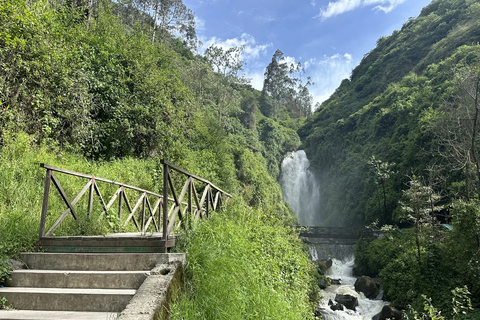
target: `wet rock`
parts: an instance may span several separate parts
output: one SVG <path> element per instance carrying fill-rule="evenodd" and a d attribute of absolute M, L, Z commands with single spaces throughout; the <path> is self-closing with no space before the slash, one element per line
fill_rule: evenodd
<path fill-rule="evenodd" d="M 400 320 L 402 317 L 402 312 L 395 308 L 390 305 L 388 306 L 384 306 L 382 309 L 382 315 L 386 318 L 384 319 Z"/>
<path fill-rule="evenodd" d="M 338 303 L 336 304 L 335 304 L 331 306 L 330 307 L 331 310 L 334 311 L 342 311 L 344 310 L 344 306 L 342 304 Z"/>
<path fill-rule="evenodd" d="M 335 301 L 338 303 L 342 304 L 344 306 L 348 309 L 355 311 L 355 307 L 359 306 L 358 305 L 358 300 L 356 297 L 349 295 L 345 295 L 337 294 L 335 297 Z"/>
<path fill-rule="evenodd" d="M 329 305 L 331 310 L 336 311 L 342 311 L 344 310 L 344 306 L 338 303 L 334 303 L 330 298 L 328 304 Z"/>
<path fill-rule="evenodd" d="M 362 276 L 357 279 L 354 286 L 356 291 L 364 293 L 365 297 L 369 298 L 370 299 L 375 299 L 378 295 L 380 291 L 379 287 L 375 281 L 371 278 L 367 276 Z"/>
<path fill-rule="evenodd" d="M 385 320 L 383 317 L 382 313 L 380 311 L 379 313 L 373 316 L 372 319 L 373 320 Z"/>
<path fill-rule="evenodd" d="M 319 284 L 320 289 L 326 289 L 328 286 L 326 279 L 323 276 L 321 279 L 320 277 Z"/>
<path fill-rule="evenodd" d="M 372 317 L 372 320 L 385 320 L 389 319 L 394 320 L 398 320 L 402 319 L 402 312 L 395 308 L 389 305 L 390 306 L 385 306 L 383 307 L 381 312 Z"/>
<path fill-rule="evenodd" d="M 331 279 L 330 277 L 331 283 L 331 285 L 341 285 L 341 279 Z"/>
<path fill-rule="evenodd" d="M 331 268 L 333 264 L 333 261 L 334 260 L 330 259 L 326 261 L 325 264 L 327 268 L 327 269 Z"/>
<path fill-rule="evenodd" d="M 325 275 L 327 268 L 327 267 L 324 263 L 320 261 L 316 261 L 315 263 L 317 268 L 318 273 L 321 275 Z"/>

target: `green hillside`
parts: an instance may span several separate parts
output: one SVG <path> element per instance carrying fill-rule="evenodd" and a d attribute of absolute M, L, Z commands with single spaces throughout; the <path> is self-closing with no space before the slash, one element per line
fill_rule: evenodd
<path fill-rule="evenodd" d="M 291 227 L 297 219 L 283 200 L 280 186 L 276 181 L 283 155 L 301 145 L 296 131 L 303 119 L 286 107 L 275 109 L 277 118 L 269 118 L 260 110 L 268 107 L 270 98 L 253 89 L 239 74 L 243 63 L 237 59 L 242 47 L 226 50 L 213 46 L 202 56 L 194 54 L 197 43 L 193 13 L 180 1 L 135 1 L 88 1 L 12 0 L 0 3 L 0 286 L 9 272 L 7 259 L 17 257 L 19 252 L 33 249 L 38 232 L 42 202 L 44 171 L 37 163 L 45 163 L 118 181 L 161 193 L 162 158 L 208 180 L 234 196 L 232 203 L 212 218 L 194 225 L 192 230 L 180 237 L 176 249 L 187 254 L 187 282 L 184 294 L 172 309 L 174 319 L 248 319 L 311 319 L 318 294 L 316 270 L 297 234 Z M 78 228 L 68 216 L 54 235 L 81 235 L 104 234 L 123 228 L 111 221 L 91 217 Z M 60 198 L 52 196 L 49 202 L 49 212 L 60 212 L 64 209 Z M 77 182 L 66 179 L 61 184 L 67 192 L 81 188 Z M 81 217 L 87 208 L 80 201 L 75 209 Z M 56 219 L 53 213 L 47 217 L 47 226 Z M 9 304 L 0 296 L 0 309 Z M 166 18 L 155 20 L 153 12 Z M 296 96 L 294 89 L 288 97 Z"/>
<path fill-rule="evenodd" d="M 452 170 L 451 163 L 437 152 L 442 143 L 439 131 L 435 129 L 437 120 L 443 112 L 447 101 L 454 101 L 459 94 L 462 78 L 467 68 L 477 71 L 480 48 L 478 44 L 480 37 L 480 6 L 477 1 L 438 0 L 425 7 L 417 18 L 411 19 L 398 31 L 387 37 L 380 38 L 375 49 L 365 55 L 360 64 L 353 70 L 350 78 L 344 80 L 331 97 L 320 106 L 298 132 L 313 167 L 320 178 L 324 214 L 331 216 L 324 223 L 335 225 L 353 221 L 357 223 L 371 222 L 377 219 L 383 222 L 392 222 L 394 213 L 398 208 L 398 202 L 409 176 L 415 175 L 429 179 L 429 174 L 445 177 L 442 191 L 446 200 L 454 198 L 453 194 L 447 194 L 450 187 L 464 178 L 461 171 Z M 380 162 L 391 164 L 392 175 L 385 180 L 386 200 L 383 195 L 383 188 L 379 187 L 377 176 L 369 163 L 373 155 Z M 426 169 L 438 168 L 435 173 Z"/>

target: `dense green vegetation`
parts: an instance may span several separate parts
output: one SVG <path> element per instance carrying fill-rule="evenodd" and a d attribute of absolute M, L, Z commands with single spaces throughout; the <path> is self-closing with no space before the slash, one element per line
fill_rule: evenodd
<path fill-rule="evenodd" d="M 306 256 L 301 254 L 303 243 L 288 229 L 280 227 L 274 213 L 270 216 L 243 208 L 240 203 L 234 203 L 227 212 L 216 215 L 211 221 L 199 225 L 183 239 L 185 246 L 180 246 L 189 256 L 187 271 L 193 280 L 189 283 L 190 287 L 185 297 L 173 311 L 173 319 L 307 319 L 311 317 L 309 302 L 317 301 L 318 288 L 315 275 L 317 271 Z M 268 223 L 264 220 L 276 220 Z"/>
<path fill-rule="evenodd" d="M 308 95 L 307 89 L 288 72 L 284 76 L 284 88 L 291 89 L 281 105 L 276 105 L 274 114 L 268 113 L 271 97 L 254 90 L 238 74 L 242 65 L 238 58 L 242 48 L 223 49 L 212 46 L 202 57 L 191 52 L 196 44 L 193 15 L 180 1 L 158 2 L 132 1 L 34 1 L 12 0 L 0 2 L 0 162 L 0 281 L 4 280 L 6 266 L 3 259 L 17 256 L 20 251 L 33 249 L 38 232 L 44 174 L 38 163 L 45 163 L 118 181 L 161 192 L 162 158 L 211 181 L 234 196 L 235 201 L 211 220 L 201 222 L 186 233 L 178 249 L 187 253 L 187 284 L 185 292 L 174 308 L 174 319 L 273 318 L 303 319 L 312 317 L 313 303 L 318 295 L 315 284 L 315 270 L 291 226 L 297 220 L 282 198 L 281 189 L 276 181 L 282 156 L 301 145 L 296 131 L 303 121 Z M 78 228 L 70 216 L 54 234 L 102 234 L 120 229 L 114 220 L 97 220 L 95 214 Z M 54 194 L 49 203 L 49 212 L 63 212 L 64 206 Z M 77 181 L 65 179 L 61 183 L 69 194 L 83 186 Z M 86 209 L 86 203 L 79 202 L 77 210 L 80 216 Z M 47 225 L 52 224 L 56 215 L 47 216 Z"/>
<path fill-rule="evenodd" d="M 461 91 L 462 79 L 466 79 L 465 71 L 469 68 L 476 72 L 479 50 L 477 43 L 480 32 L 478 18 L 480 14 L 478 2 L 466 0 L 456 1 L 434 1 L 422 10 L 418 18 L 409 20 L 400 30 L 378 40 L 377 47 L 367 54 L 359 65 L 352 72 L 350 79 L 345 79 L 333 95 L 316 110 L 299 131 L 305 149 L 313 167 L 321 178 L 324 207 L 331 217 L 328 223 L 337 224 L 344 222 L 371 222 L 379 219 L 383 222 L 392 222 L 393 213 L 399 206 L 398 201 L 408 179 L 407 175 L 415 175 L 427 178 L 430 168 L 441 167 L 448 180 L 444 186 L 446 191 L 462 179 L 462 173 L 448 165 L 448 161 L 436 152 L 442 143 L 435 128 L 435 123 L 444 111 L 445 103 L 457 101 Z M 386 183 L 386 213 L 383 204 L 383 194 L 374 171 L 368 163 L 373 156 L 383 162 L 392 164 L 393 173 Z"/>
<path fill-rule="evenodd" d="M 480 48 L 478 41 L 480 33 L 480 4 L 473 0 L 433 0 L 416 19 L 411 19 L 390 36 L 380 38 L 375 49 L 369 52 L 330 98 L 320 106 L 298 131 L 312 166 L 320 178 L 322 205 L 327 225 L 364 224 L 374 223 L 385 232 L 385 237 L 376 241 L 366 240 L 358 245 L 356 255 L 358 272 L 380 277 L 387 297 L 403 308 L 410 304 L 419 309 L 423 309 L 425 296 L 447 319 L 456 318 L 451 313 L 452 290 L 467 286 L 475 308 L 480 306 L 480 209 L 479 204 L 480 176 L 479 147 Z M 439 223 L 450 223 L 454 230 L 448 231 Z"/>

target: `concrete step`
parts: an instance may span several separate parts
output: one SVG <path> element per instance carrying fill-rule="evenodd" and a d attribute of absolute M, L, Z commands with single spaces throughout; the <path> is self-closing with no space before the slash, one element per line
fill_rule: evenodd
<path fill-rule="evenodd" d="M 49 311 L 27 310 L 0 310 L 0 319 L 3 320 L 71 320 L 114 320 L 118 317 L 117 313 L 99 312 L 84 312 L 62 311 Z"/>
<path fill-rule="evenodd" d="M 148 271 L 155 267 L 158 263 L 167 263 L 176 260 L 184 259 L 181 253 L 176 254 L 172 253 L 167 254 L 163 253 L 47 253 L 37 252 L 35 253 L 21 253 L 20 258 L 30 269 L 49 270 L 72 270 L 95 271 Z"/>
<path fill-rule="evenodd" d="M 10 274 L 11 279 L 5 284 L 9 287 L 66 288 L 79 288 L 102 289 L 138 289 L 143 282 L 150 273 L 149 271 L 84 271 L 62 270 L 42 270 L 23 269 L 19 270 L 15 270 Z"/>
<path fill-rule="evenodd" d="M 61 311 L 78 311 L 101 312 L 121 312 L 126 306 L 136 292 L 136 290 L 130 289 L 72 289 L 50 288 L 11 287 L 10 287 L 0 288 L 0 296 L 4 296 L 7 300 L 7 304 L 16 309 L 23 310 L 38 310 Z"/>

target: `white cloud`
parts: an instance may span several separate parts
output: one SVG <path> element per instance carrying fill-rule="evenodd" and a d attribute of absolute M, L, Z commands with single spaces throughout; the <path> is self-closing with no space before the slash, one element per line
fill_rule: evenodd
<path fill-rule="evenodd" d="M 252 86 L 254 88 L 260 91 L 263 89 L 264 75 L 264 73 L 262 72 L 251 72 L 253 73 L 248 73 L 246 74 L 246 78 L 250 79 L 250 83 Z"/>
<path fill-rule="evenodd" d="M 204 38 L 201 39 L 202 45 L 199 49 L 199 53 L 203 54 L 206 49 L 212 45 L 219 46 L 225 50 L 234 47 L 245 46 L 241 56 L 244 66 L 243 65 L 245 78 L 250 79 L 250 83 L 255 89 L 262 90 L 263 86 L 264 75 L 263 71 L 266 65 L 262 60 L 266 57 L 268 48 L 272 47 L 272 44 L 257 44 L 255 39 L 251 34 L 244 33 L 239 37 L 224 40 L 214 37 L 208 39 Z"/>
<path fill-rule="evenodd" d="M 311 0 L 310 3 L 312 6 L 313 7 L 315 7 L 317 3 L 316 4 L 316 0 Z"/>
<path fill-rule="evenodd" d="M 204 20 L 199 17 L 195 15 L 194 17 L 196 26 L 196 32 L 203 31 L 205 31 L 205 20 Z"/>
<path fill-rule="evenodd" d="M 209 46 L 214 45 L 226 49 L 233 48 L 231 47 L 245 46 L 241 58 L 247 64 L 251 61 L 255 60 L 261 56 L 265 56 L 268 48 L 272 46 L 272 44 L 257 44 L 254 37 L 246 33 L 243 33 L 240 38 L 235 38 L 223 40 L 215 37 L 208 39 L 202 39 L 202 45 L 199 49 L 200 53 L 203 53 Z"/>
<path fill-rule="evenodd" d="M 396 7 L 407 0 L 338 0 L 334 2 L 329 2 L 326 8 L 321 8 L 319 16 L 324 19 L 325 19 L 351 11 L 360 7 L 371 6 L 376 6 L 372 9 L 382 11 L 389 14 L 392 10 Z"/>
<path fill-rule="evenodd" d="M 287 65 L 291 65 L 292 64 L 296 65 L 296 62 L 295 57 L 285 56 L 284 57 L 283 62 L 287 64 Z"/>
<path fill-rule="evenodd" d="M 344 54 L 337 54 L 330 56 L 324 56 L 321 60 L 314 59 L 308 60 L 309 70 L 308 75 L 311 77 L 315 84 L 309 89 L 314 98 L 314 103 L 321 103 L 326 100 L 327 100 L 340 84 L 342 80 L 349 77 L 353 68 L 355 63 L 351 54 L 346 53 Z"/>

